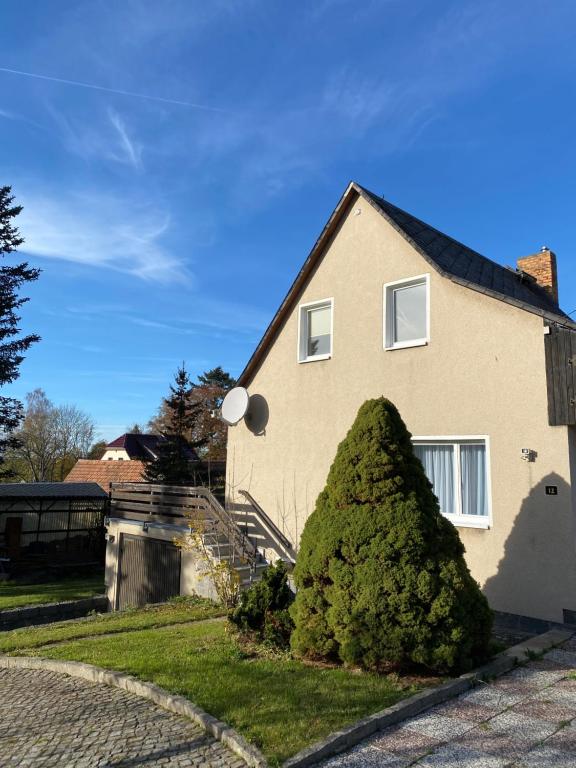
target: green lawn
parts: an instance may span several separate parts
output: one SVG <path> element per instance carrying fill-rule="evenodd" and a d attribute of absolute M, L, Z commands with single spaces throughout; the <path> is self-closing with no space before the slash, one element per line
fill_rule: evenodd
<path fill-rule="evenodd" d="M 178 600 L 168 604 L 148 606 L 144 608 L 104 614 L 97 614 L 73 621 L 68 621 L 18 629 L 6 632 L 0 632 L 0 653 L 18 653 L 26 656 L 32 649 L 57 643 L 89 637 L 128 632 L 177 624 L 217 617 L 224 615 L 223 609 L 209 601 L 198 598 L 191 598 L 185 601 Z"/>
<path fill-rule="evenodd" d="M 7 582 L 0 582 L 0 611 L 13 608 L 67 600 L 72 600 L 91 597 L 105 592 L 103 577 L 99 575 L 93 577 L 65 579 L 48 583 L 36 584 L 31 584 Z"/>
<path fill-rule="evenodd" d="M 0 650 L 54 658 L 76 660 L 126 672 L 187 697 L 211 714 L 235 727 L 250 741 L 260 747 L 271 763 L 276 764 L 331 732 L 364 716 L 386 707 L 417 690 L 413 685 L 405 685 L 396 675 L 380 676 L 349 670 L 306 665 L 283 655 L 270 653 L 250 654 L 241 649 L 226 622 L 220 620 L 190 621 L 206 612 L 219 610 L 207 602 L 198 601 L 189 608 L 178 603 L 160 610 L 144 610 L 101 617 L 60 627 L 52 626 L 6 633 Z M 188 623 L 178 623 L 186 612 Z"/>

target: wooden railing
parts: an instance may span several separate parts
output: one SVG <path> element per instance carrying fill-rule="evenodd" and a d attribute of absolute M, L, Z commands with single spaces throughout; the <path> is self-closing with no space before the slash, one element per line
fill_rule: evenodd
<path fill-rule="evenodd" d="M 200 487 L 155 485 L 146 483 L 113 483 L 111 488 L 110 509 L 110 517 L 145 521 L 152 520 L 164 523 L 186 525 L 185 519 L 204 523 L 208 535 L 216 532 L 223 535 L 229 543 L 235 556 L 253 565 L 257 557 L 256 548 L 242 532 L 231 515 L 218 501 L 209 489 Z"/>

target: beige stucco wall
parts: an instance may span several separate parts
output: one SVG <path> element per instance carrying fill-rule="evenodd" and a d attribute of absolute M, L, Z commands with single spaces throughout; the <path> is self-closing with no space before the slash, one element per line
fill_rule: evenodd
<path fill-rule="evenodd" d="M 184 526 L 177 529 L 176 526 L 165 526 L 161 524 L 149 523 L 148 532 L 143 532 L 142 522 L 117 519 L 111 519 L 107 527 L 108 540 L 106 549 L 105 576 L 106 593 L 109 600 L 111 610 L 115 610 L 117 606 L 121 539 L 122 535 L 140 536 L 172 542 L 176 539 L 183 540 L 188 529 Z M 193 552 L 183 550 L 181 556 L 180 595 L 197 595 L 217 600 L 217 595 L 213 585 L 205 576 L 205 566 L 202 562 Z"/>
<path fill-rule="evenodd" d="M 238 503 L 237 489 L 247 489 L 282 530 L 296 543 L 325 479 L 337 447 L 351 425 L 360 405 L 368 398 L 384 395 L 396 403 L 412 434 L 420 436 L 488 435 L 490 442 L 492 521 L 489 530 L 460 529 L 471 571 L 484 588 L 495 609 L 556 621 L 562 620 L 562 608 L 576 609 L 576 565 L 567 427 L 548 427 L 543 322 L 539 317 L 456 284 L 438 274 L 369 204 L 360 199 L 353 206 L 361 215 L 348 214 L 298 303 L 334 298 L 333 354 L 330 360 L 298 364 L 297 359 L 298 309 L 296 305 L 248 389 L 266 399 L 270 415 L 264 434 L 255 436 L 243 422 L 229 430 L 228 469 L 229 502 Z M 389 351 L 383 350 L 383 284 L 430 273 L 431 335 L 429 346 Z M 537 461 L 529 464 L 521 459 L 521 448 L 537 451 Z M 559 496 L 545 496 L 544 485 L 559 485 Z"/>

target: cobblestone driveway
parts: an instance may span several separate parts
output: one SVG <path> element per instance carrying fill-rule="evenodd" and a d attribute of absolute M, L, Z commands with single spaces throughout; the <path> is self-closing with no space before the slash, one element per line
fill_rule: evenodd
<path fill-rule="evenodd" d="M 19 669 L 0 669 L 0 767 L 5 768 L 16 766 L 30 768 L 93 768 L 128 768 L 166 766 L 177 768 L 196 766 L 213 766 L 219 768 L 245 768 L 244 762 L 190 721 L 170 713 L 139 697 L 119 689 L 47 671 Z"/>
<path fill-rule="evenodd" d="M 381 732 L 349 752 L 325 762 L 323 768 L 403 768 L 414 765 L 420 768 L 576 768 L 576 635 L 561 648 L 547 653 L 543 660 L 531 662 L 488 684 L 483 684 L 453 700 L 430 710 L 397 726 Z"/>

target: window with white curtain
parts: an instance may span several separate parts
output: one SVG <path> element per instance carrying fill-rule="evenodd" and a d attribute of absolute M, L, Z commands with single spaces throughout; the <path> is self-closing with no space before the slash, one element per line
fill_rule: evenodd
<path fill-rule="evenodd" d="M 441 512 L 456 524 L 478 527 L 487 527 L 490 513 L 489 494 L 488 438 L 414 438 L 414 450 L 420 460 L 438 498 Z"/>
<path fill-rule="evenodd" d="M 429 275 L 425 275 L 402 281 L 389 283 L 384 286 L 384 302 L 385 306 L 384 329 L 384 345 L 386 349 L 394 349 L 425 345 L 429 339 Z"/>
<path fill-rule="evenodd" d="M 321 360 L 330 358 L 332 354 L 332 339 L 333 305 L 332 298 L 324 301 L 300 305 L 298 358 L 299 362 L 306 362 L 314 360 Z"/>

